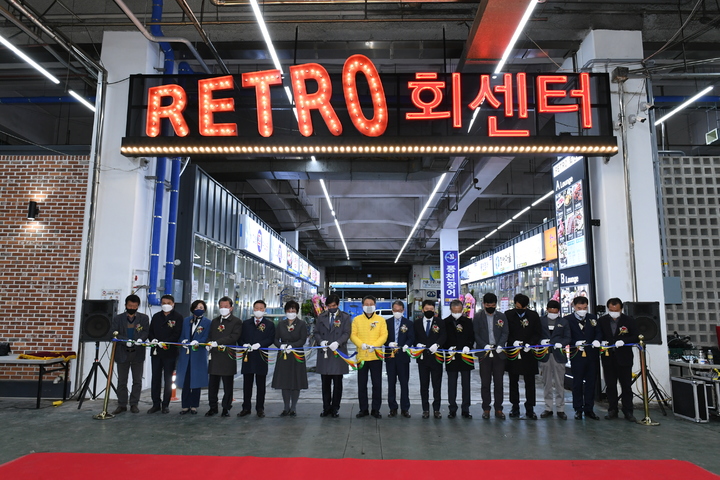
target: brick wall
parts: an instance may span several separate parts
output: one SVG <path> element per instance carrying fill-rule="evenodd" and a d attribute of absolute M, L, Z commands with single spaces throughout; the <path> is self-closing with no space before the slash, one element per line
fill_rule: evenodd
<path fill-rule="evenodd" d="M 0 156 L 0 304 L 3 310 L 0 320 L 0 341 L 11 341 L 13 354 L 44 350 L 71 350 L 75 316 L 77 287 L 83 273 L 80 259 L 89 158 L 85 156 Z M 0 369 L 0 380 L 33 380 L 37 378 L 37 367 L 8 366 Z M 40 213 L 35 221 L 26 219 L 28 203 L 32 200 L 37 201 Z"/>

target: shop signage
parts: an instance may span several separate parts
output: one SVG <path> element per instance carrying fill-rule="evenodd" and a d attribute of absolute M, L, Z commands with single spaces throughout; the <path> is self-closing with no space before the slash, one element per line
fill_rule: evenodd
<path fill-rule="evenodd" d="M 544 261 L 547 262 L 558 258 L 557 233 L 556 226 L 551 228 L 543 232 L 544 254 Z"/>
<path fill-rule="evenodd" d="M 241 249 L 266 261 L 270 261 L 270 233 L 247 214 L 243 214 L 240 219 L 239 238 L 239 244 Z"/>
<path fill-rule="evenodd" d="M 270 261 L 275 265 L 283 269 L 287 268 L 287 245 L 279 239 L 271 235 L 270 238 Z"/>
<path fill-rule="evenodd" d="M 513 247 L 511 246 L 493 254 L 493 271 L 494 275 L 498 275 L 514 270 L 514 256 Z"/>
<path fill-rule="evenodd" d="M 519 269 L 542 263 L 543 259 L 543 238 L 542 234 L 537 234 L 514 245 L 514 257 L 515 269 Z"/>
<path fill-rule="evenodd" d="M 451 302 L 459 297 L 460 287 L 459 264 L 459 255 L 457 250 L 442 251 L 442 259 L 441 266 L 443 275 L 442 276 L 443 305 L 449 306 Z"/>

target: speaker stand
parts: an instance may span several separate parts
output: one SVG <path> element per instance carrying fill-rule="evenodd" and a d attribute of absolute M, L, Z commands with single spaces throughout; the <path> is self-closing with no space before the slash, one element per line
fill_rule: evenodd
<path fill-rule="evenodd" d="M 105 389 L 98 391 L 97 388 L 98 370 L 100 370 L 107 381 L 108 377 L 107 372 L 102 365 L 99 359 L 100 342 L 96 341 L 95 344 L 95 355 L 93 364 L 88 375 L 83 382 L 82 387 L 79 392 L 78 403 L 78 409 L 81 408 L 85 398 L 86 393 L 90 392 L 90 397 L 93 401 L 100 396 L 105 390 Z M 110 380 L 110 385 L 117 396 L 117 390 Z M 91 384 L 92 382 L 92 390 L 90 390 Z"/>
<path fill-rule="evenodd" d="M 667 416 L 664 406 L 666 406 L 669 410 L 670 406 L 667 400 L 667 395 L 661 395 L 661 390 L 658 385 L 652 373 L 648 367 L 647 374 L 648 380 L 650 384 L 651 391 L 649 394 L 648 402 L 650 402 L 654 399 L 657 401 L 663 415 L 663 416 Z M 640 377 L 642 376 L 638 373 L 634 377 L 631 383 L 631 388 Z M 633 396 L 638 398 L 643 399 L 642 395 L 638 394 L 633 389 Z"/>

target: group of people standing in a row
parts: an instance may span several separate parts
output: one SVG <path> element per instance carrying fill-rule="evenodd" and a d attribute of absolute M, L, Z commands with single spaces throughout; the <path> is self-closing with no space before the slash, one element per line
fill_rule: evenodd
<path fill-rule="evenodd" d="M 622 313 L 622 301 L 616 297 L 607 300 L 608 314 L 598 318 L 588 312 L 588 301 L 584 296 L 573 299 L 573 313 L 560 318 L 560 303 L 548 301 L 544 317 L 527 308 L 530 299 L 521 293 L 514 297 L 514 308 L 503 313 L 496 310 L 497 297 L 490 292 L 482 298 L 482 308 L 471 319 L 463 315 L 463 303 L 457 299 L 450 304 L 451 314 L 443 320 L 436 315 L 434 301 L 422 302 L 422 317 L 414 321 L 406 318 L 402 301 L 392 303 L 393 317 L 386 320 L 375 312 L 376 299 L 370 295 L 363 299 L 363 313 L 354 318 L 339 309 L 340 297 L 331 294 L 326 300 L 326 310 L 317 317 L 313 341 L 322 348 L 318 350 L 316 372 L 321 375 L 323 407 L 321 417 L 338 417 L 342 398 L 344 374 L 349 372 L 348 364 L 337 351 L 348 357 L 348 341 L 357 346 L 359 417 L 381 418 L 383 362 L 387 371 L 389 417 L 410 417 L 409 383 L 411 356 L 404 353 L 411 349 L 424 351 L 417 359 L 423 418 L 440 417 L 443 364 L 448 378 L 449 417 L 472 418 L 470 376 L 476 362 L 468 359 L 471 349 L 483 349 L 477 353 L 480 374 L 483 418 L 489 420 L 493 408 L 495 417 L 503 420 L 503 372 L 509 371 L 511 418 L 521 418 L 519 382 L 522 376 L 525 389 L 524 418 L 537 420 L 535 376 L 542 372 L 545 408 L 539 417 L 567 418 L 564 408 L 564 379 L 569 347 L 573 350 L 570 361 L 573 380 L 572 393 L 575 418 L 600 419 L 594 412 L 595 385 L 601 357 L 609 406 L 605 419 L 617 418 L 620 410 L 627 420 L 634 421 L 631 389 L 633 357 L 632 344 L 639 340 L 636 320 Z M 141 300 L 132 294 L 126 300 L 126 311 L 112 320 L 119 339 L 188 344 L 184 347 L 151 347 L 153 407 L 147 413 L 169 412 L 172 370 L 177 369 L 177 386 L 182 389 L 182 414 L 197 414 L 201 389 L 207 387 L 210 408 L 205 416 L 228 416 L 232 405 L 234 376 L 237 372 L 236 353 L 224 345 L 242 345 L 247 349 L 242 362 L 243 402 L 239 417 L 251 414 L 253 386 L 257 387 L 255 410 L 258 417 L 264 417 L 265 384 L 268 371 L 268 352 L 260 349 L 279 347 L 271 387 L 282 390 L 284 408 L 280 416 L 294 416 L 300 390 L 309 388 L 303 350 L 307 337 L 306 323 L 298 318 L 299 306 L 294 300 L 285 304 L 285 318 L 276 325 L 265 317 L 265 302 L 259 299 L 254 305 L 253 318 L 243 321 L 232 315 L 232 299 L 223 296 L 218 303 L 220 315 L 211 321 L 204 316 L 208 306 L 200 299 L 191 305 L 192 315 L 184 319 L 174 310 L 173 296 L 163 295 L 161 309 L 151 320 L 136 311 Z M 145 350 L 130 343 L 118 343 L 116 357 L 118 368 L 118 406 L 114 414 L 126 411 L 128 402 L 127 375 L 132 369 L 134 382 L 129 400 L 131 411 L 137 414 Z M 548 345 L 547 355 L 539 359 L 527 346 Z M 453 359 L 443 363 L 434 353 L 441 349 Z M 225 391 L 221 403 L 217 402 L 221 380 Z M 461 403 L 457 403 L 458 378 L 461 385 Z M 510 354 L 506 347 L 522 348 Z M 368 378 L 373 383 L 369 399 Z M 430 405 L 430 385 L 434 396 Z M 208 348 L 196 348 L 200 344 L 207 344 Z M 623 393 L 618 396 L 618 381 Z M 400 386 L 399 404 L 396 390 Z"/>

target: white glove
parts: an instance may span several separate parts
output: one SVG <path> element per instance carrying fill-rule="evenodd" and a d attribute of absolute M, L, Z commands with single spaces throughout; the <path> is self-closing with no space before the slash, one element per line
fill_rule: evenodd
<path fill-rule="evenodd" d="M 439 347 L 439 345 L 438 344 L 434 344 L 430 346 L 429 349 L 432 354 L 435 354 L 437 351 Z"/>
<path fill-rule="evenodd" d="M 456 346 L 452 346 L 447 350 L 452 351 L 456 351 Z"/>
<path fill-rule="evenodd" d="M 196 346 L 200 343 L 196 340 L 194 340 L 190 342 L 190 345 L 192 346 Z"/>
<path fill-rule="evenodd" d="M 491 350 L 493 349 L 492 345 L 488 345 L 490 344 L 484 346 L 484 350 Z"/>
<path fill-rule="evenodd" d="M 161 342 L 157 339 L 153 339 L 151 343 L 151 345 L 156 346 Z"/>
<path fill-rule="evenodd" d="M 188 343 L 188 339 L 183 339 L 181 343 L 185 344 Z"/>
<path fill-rule="evenodd" d="M 293 349 L 292 345 L 287 345 L 285 349 L 284 348 L 286 354 L 287 353 L 291 353 Z"/>
<path fill-rule="evenodd" d="M 212 341 L 211 340 L 210 345 L 212 348 L 216 348 L 218 347 L 218 343 L 216 341 Z"/>
<path fill-rule="evenodd" d="M 609 342 L 608 344 L 608 341 L 602 341 L 602 346 L 608 346 Z"/>
<path fill-rule="evenodd" d="M 579 340 L 581 341 L 577 341 L 575 345 L 578 346 L 582 346 L 586 343 L 585 342 L 584 340 Z"/>
<path fill-rule="evenodd" d="M 243 343 L 243 347 L 247 349 L 250 349 L 251 347 L 252 346 L 248 343 L 244 344 Z"/>
<path fill-rule="evenodd" d="M 541 341 L 541 345 L 549 345 L 550 341 L 549 339 L 542 339 Z"/>
<path fill-rule="evenodd" d="M 502 352 L 503 351 L 503 347 L 501 346 L 497 346 L 496 349 L 496 351 L 498 354 Z"/>
<path fill-rule="evenodd" d="M 625 342 L 621 340 L 617 340 L 615 344 L 616 347 L 620 347 L 624 346 Z"/>
<path fill-rule="evenodd" d="M 522 345 L 522 341 L 518 340 L 514 341 L 513 345 L 514 347 L 518 347 Z"/>
<path fill-rule="evenodd" d="M 281 349 L 279 350 L 287 350 L 285 349 L 289 346 L 286 344 L 281 344 L 279 348 Z"/>
<path fill-rule="evenodd" d="M 470 347 L 466 346 L 462 348 L 462 354 L 464 354 L 466 355 L 470 353 Z"/>
<path fill-rule="evenodd" d="M 563 347 L 561 343 L 555 343 L 554 348 L 557 349 L 562 349 Z"/>
<path fill-rule="evenodd" d="M 530 350 L 530 346 L 529 344 L 525 344 L 523 351 L 525 352 L 529 352 Z"/>
<path fill-rule="evenodd" d="M 327 347 L 329 342 L 327 340 L 323 340 L 322 342 L 321 340 L 320 346 L 325 347 Z"/>
<path fill-rule="evenodd" d="M 387 345 L 391 348 L 398 348 L 398 343 L 396 342 L 391 342 Z"/>
<path fill-rule="evenodd" d="M 339 343 L 335 341 L 329 345 L 329 347 L 334 353 L 339 347 Z"/>
<path fill-rule="evenodd" d="M 599 348 L 600 346 L 600 342 L 598 340 L 594 340 L 592 343 L 592 346 L 596 348 Z"/>
<path fill-rule="evenodd" d="M 126 344 L 127 347 L 133 347 L 133 342 L 130 340 L 128 340 Z"/>
<path fill-rule="evenodd" d="M 368 344 L 364 343 L 362 343 L 361 348 L 363 350 L 367 350 L 371 347 Z"/>
<path fill-rule="evenodd" d="M 416 346 L 417 349 L 425 348 L 426 346 L 426 345 L 419 343 Z"/>
<path fill-rule="evenodd" d="M 253 351 L 258 350 L 260 348 L 260 344 L 258 343 L 254 343 L 251 347 Z"/>
<path fill-rule="evenodd" d="M 405 352 L 407 351 L 409 347 L 407 346 L 409 345 L 405 345 L 402 347 L 402 351 Z"/>

